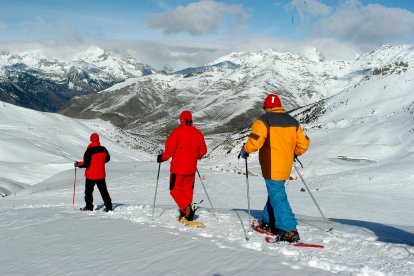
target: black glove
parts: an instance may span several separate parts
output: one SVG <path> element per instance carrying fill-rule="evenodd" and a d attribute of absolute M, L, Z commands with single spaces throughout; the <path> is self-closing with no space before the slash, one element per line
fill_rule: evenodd
<path fill-rule="evenodd" d="M 298 161 L 298 162 L 303 169 L 303 165 L 300 160 L 299 160 L 297 155 L 294 155 L 294 162 Z"/>
<path fill-rule="evenodd" d="M 76 160 L 74 163 L 74 167 L 78 167 L 78 162 Z"/>
<path fill-rule="evenodd" d="M 157 162 L 160 163 L 164 162 L 164 160 L 162 158 L 162 154 L 159 154 L 157 157 Z"/>

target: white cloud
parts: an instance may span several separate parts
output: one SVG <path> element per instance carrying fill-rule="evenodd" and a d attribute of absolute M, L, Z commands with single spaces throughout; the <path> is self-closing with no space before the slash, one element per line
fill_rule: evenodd
<path fill-rule="evenodd" d="M 180 70 L 189 67 L 195 67 L 204 65 L 222 56 L 227 55 L 233 52 L 255 52 L 268 49 L 272 49 L 282 52 L 295 52 L 300 53 L 311 47 L 319 49 L 326 58 L 346 60 L 355 58 L 357 54 L 361 53 L 351 44 L 325 39 L 302 41 L 298 41 L 254 36 L 234 38 L 231 40 L 222 40 L 214 42 L 198 41 L 174 41 L 170 40 L 156 41 L 97 41 L 89 40 L 83 37 L 78 33 L 73 33 L 63 39 L 54 41 L 30 41 L 0 42 L 0 51 L 6 51 L 14 53 L 19 53 L 29 51 L 35 51 L 44 56 L 69 60 L 74 56 L 86 50 L 91 46 L 97 46 L 116 54 L 124 56 L 130 55 L 136 58 L 141 62 L 149 65 L 157 69 Z"/>
<path fill-rule="evenodd" d="M 215 42 L 193 41 L 148 41 L 123 43 L 119 42 L 110 42 L 105 45 L 107 49 L 116 49 L 117 53 L 122 54 L 126 52 L 141 61 L 158 69 L 169 68 L 173 70 L 179 70 L 184 68 L 201 66 L 210 62 L 222 56 L 227 55 L 233 52 L 255 52 L 270 49 L 282 52 L 291 52 L 302 53 L 311 48 L 317 48 L 328 60 L 352 60 L 362 53 L 355 45 L 348 43 L 341 42 L 331 39 L 315 39 L 303 41 L 288 40 L 265 37 L 250 36 L 248 37 L 241 37 L 230 40 L 223 40 Z"/>
<path fill-rule="evenodd" d="M 295 9 L 298 14 L 302 22 L 305 21 L 308 16 L 315 17 L 328 15 L 331 11 L 331 8 L 323 3 L 319 0 L 292 0 L 287 6 L 288 9 Z"/>
<path fill-rule="evenodd" d="M 414 36 L 414 13 L 404 9 L 398 8 L 390 8 L 377 4 L 372 4 L 364 6 L 357 0 L 348 0 L 338 7 L 335 13 L 320 21 L 315 29 L 317 33 L 325 35 L 334 36 L 360 44 L 373 45 L 380 45 L 384 43 L 389 43 L 390 40 L 398 38 L 402 36 Z"/>
<path fill-rule="evenodd" d="M 241 26 L 248 17 L 248 16 L 241 5 L 230 5 L 217 2 L 213 0 L 203 0 L 203 1 L 192 3 L 186 6 L 178 6 L 175 9 L 153 15 L 149 19 L 149 28 L 161 28 L 166 34 L 178 33 L 188 33 L 192 35 L 204 35 L 217 33 L 226 20 L 227 19 L 235 20 L 236 27 Z"/>

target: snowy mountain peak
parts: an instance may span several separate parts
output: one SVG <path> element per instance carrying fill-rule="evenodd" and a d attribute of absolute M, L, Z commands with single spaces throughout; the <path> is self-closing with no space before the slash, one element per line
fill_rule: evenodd
<path fill-rule="evenodd" d="M 17 64 L 24 64 L 30 67 L 37 67 L 41 66 L 41 61 L 43 60 L 47 60 L 47 59 L 51 62 L 57 62 L 55 61 L 57 60 L 48 58 L 42 54 L 40 50 L 35 50 L 19 53 L 20 54 L 15 53 L 5 52 L 0 53 L 0 68 L 1 70 L 1 66 L 11 66 Z"/>
<path fill-rule="evenodd" d="M 13 53 L 2 53 L 0 56 L 0 98 L 11 103 L 43 111 L 56 111 L 72 97 L 101 91 L 115 84 L 131 78 L 152 74 L 156 71 L 149 66 L 141 63 L 130 57 L 126 59 L 117 57 L 101 48 L 97 47 L 91 47 L 84 52 L 76 55 L 71 61 L 48 58 L 42 55 L 40 51 L 36 50 L 19 54 Z"/>
<path fill-rule="evenodd" d="M 391 63 L 399 61 L 409 61 L 413 62 L 414 56 L 414 47 L 411 45 L 385 45 L 377 49 L 361 56 L 357 58 L 356 63 L 363 67 L 369 68 L 378 67 L 382 67 Z"/>
<path fill-rule="evenodd" d="M 304 62 L 305 60 L 313 62 L 325 62 L 325 57 L 315 48 L 309 48 L 304 50 L 300 53 L 286 52 L 280 52 L 273 49 L 267 49 L 262 51 L 256 52 L 234 52 L 228 55 L 216 59 L 212 62 L 207 64 L 206 66 L 210 66 L 216 64 L 222 63 L 227 61 L 235 64 L 244 65 L 252 65 L 257 66 L 257 64 L 265 60 L 278 60 L 290 62 Z"/>
<path fill-rule="evenodd" d="M 302 51 L 302 55 L 307 59 L 316 62 L 323 62 L 326 60 L 322 53 L 317 49 L 315 48 L 308 48 Z"/>
<path fill-rule="evenodd" d="M 86 60 L 92 62 L 99 62 L 103 61 L 107 59 L 109 55 L 105 52 L 105 50 L 99 47 L 93 46 L 91 47 L 90 47 L 84 52 L 77 55 L 73 58 L 74 61 L 79 60 Z"/>

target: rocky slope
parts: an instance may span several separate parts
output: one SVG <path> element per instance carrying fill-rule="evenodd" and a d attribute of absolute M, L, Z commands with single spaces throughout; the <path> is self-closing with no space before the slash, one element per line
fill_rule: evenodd
<path fill-rule="evenodd" d="M 149 66 L 142 64 L 130 57 L 124 58 L 119 58 L 109 54 L 100 48 L 92 47 L 85 52 L 81 53 L 70 60 L 62 60 L 46 58 L 37 52 L 31 52 L 19 54 L 13 54 L 5 52 L 0 53 L 0 100 L 21 106 L 43 111 L 50 111 L 54 112 L 61 108 L 65 103 L 73 97 L 86 94 L 93 94 L 132 77 L 144 76 L 156 72 Z"/>
<path fill-rule="evenodd" d="M 235 53 L 215 61 L 200 68 L 189 69 L 169 75 L 154 74 L 125 81 L 105 90 L 100 94 L 76 97 L 63 107 L 60 112 L 66 115 L 83 118 L 101 118 L 110 120 L 117 125 L 131 130 L 146 134 L 163 135 L 168 132 L 176 125 L 178 115 L 182 109 L 190 109 L 194 114 L 195 122 L 207 132 L 226 132 L 243 127 L 261 112 L 261 103 L 266 93 L 277 92 L 288 109 L 294 108 L 320 100 L 335 92 L 334 85 L 338 82 L 348 83 L 350 80 L 334 80 L 341 74 L 347 74 L 345 62 L 325 62 L 320 54 L 316 53 L 318 59 L 311 59 L 305 56 L 288 53 L 278 53 L 271 50 L 262 52 L 256 53 Z M 157 124 L 157 128 L 152 127 Z"/>
<path fill-rule="evenodd" d="M 226 133 L 241 129 L 250 124 L 255 117 L 262 112 L 261 107 L 265 95 L 271 91 L 279 94 L 287 110 L 293 110 L 303 106 L 310 106 L 333 96 L 341 92 L 349 90 L 365 82 L 373 81 L 372 77 L 379 74 L 403 75 L 407 68 L 413 61 L 409 57 L 414 50 L 409 46 L 384 46 L 353 61 L 328 61 L 314 48 L 303 54 L 281 53 L 270 50 L 253 53 L 234 53 L 220 58 L 202 67 L 186 69 L 169 75 L 156 74 L 125 80 L 97 94 L 74 98 L 59 111 L 63 114 L 81 118 L 102 118 L 131 131 L 155 138 L 164 137 L 177 123 L 178 114 L 184 109 L 189 109 L 194 113 L 195 123 L 207 133 Z M 320 108 L 318 112 L 313 111 L 309 116 L 317 116 L 324 108 Z"/>

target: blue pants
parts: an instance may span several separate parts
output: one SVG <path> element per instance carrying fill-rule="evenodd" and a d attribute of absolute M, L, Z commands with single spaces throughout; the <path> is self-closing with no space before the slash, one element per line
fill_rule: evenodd
<path fill-rule="evenodd" d="M 286 181 L 279 181 L 275 180 L 265 179 L 268 195 L 268 199 L 262 213 L 262 220 L 267 223 L 272 224 L 277 228 L 289 232 L 296 229 L 297 222 L 288 201 L 284 183 Z"/>

